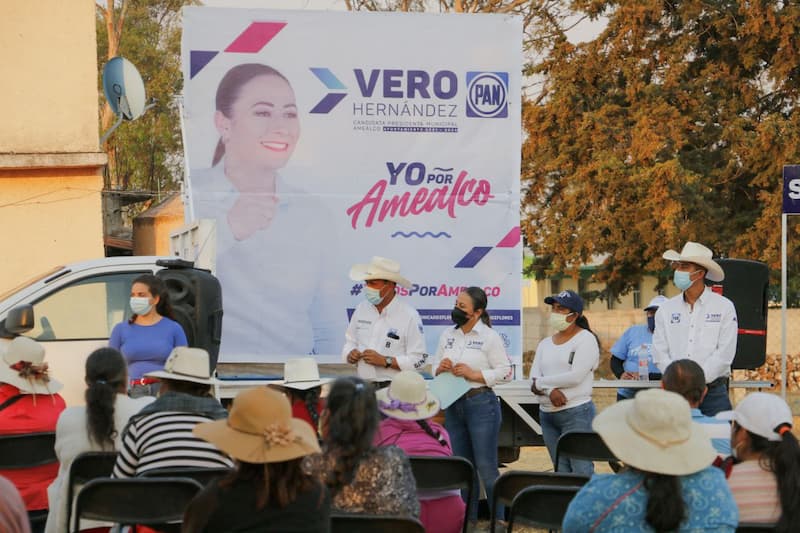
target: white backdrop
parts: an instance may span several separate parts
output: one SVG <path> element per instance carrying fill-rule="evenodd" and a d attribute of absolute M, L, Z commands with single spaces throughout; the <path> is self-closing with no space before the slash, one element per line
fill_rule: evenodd
<path fill-rule="evenodd" d="M 270 226 L 251 239 L 218 247 L 218 274 L 222 282 L 225 309 L 221 360 L 281 360 L 290 355 L 315 352 L 321 361 L 338 361 L 349 313 L 364 296 L 360 285 L 347 279 L 350 266 L 378 255 L 395 259 L 415 287 L 400 294 L 421 312 L 429 351 L 433 352 L 442 329 L 451 325 L 449 315 L 460 287 L 476 285 L 488 291 L 490 315 L 514 362 L 521 363 L 521 244 L 519 234 L 520 111 L 522 26 L 518 18 L 500 15 L 455 15 L 286 11 L 192 7 L 184 9 L 183 53 L 185 150 L 190 171 L 188 217 L 214 216 L 225 227 L 226 196 L 236 195 L 220 164 L 212 170 L 212 154 L 221 134 L 215 127 L 215 95 L 221 79 L 234 65 L 257 62 L 275 68 L 290 82 L 296 100 L 300 132 L 294 154 L 278 172 L 297 202 L 278 210 Z M 280 331 L 292 338 L 283 343 L 273 333 L 262 336 L 257 348 L 237 348 L 231 339 L 246 336 L 236 323 L 251 316 L 255 325 L 290 320 Z M 229 263 L 260 265 L 236 274 L 223 272 L 224 254 L 237 247 L 240 259 Z M 298 204 L 318 206 L 304 210 L 305 223 L 279 224 Z M 314 313 L 324 309 L 328 333 L 319 334 Z M 303 263 L 297 268 L 287 262 L 270 271 L 277 255 Z M 293 326 L 309 322 L 315 338 L 296 343 L 298 337 L 308 337 L 308 330 Z M 276 238 L 283 247 L 280 255 L 270 246 Z M 280 237 L 257 240 L 280 229 Z M 209 190 L 208 183 L 224 183 Z"/>

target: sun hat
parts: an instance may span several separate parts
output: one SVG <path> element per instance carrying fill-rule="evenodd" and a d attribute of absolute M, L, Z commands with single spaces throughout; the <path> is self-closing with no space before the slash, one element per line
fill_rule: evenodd
<path fill-rule="evenodd" d="M 290 404 L 285 395 L 267 387 L 259 387 L 242 391 L 234 399 L 228 418 L 211 422 L 199 423 L 193 430 L 194 435 L 213 444 L 219 449 L 236 459 L 249 463 L 260 464 L 286 461 L 320 452 L 319 444 L 314 430 L 306 421 L 292 417 Z"/>
<path fill-rule="evenodd" d="M 657 309 L 662 305 L 668 301 L 668 298 L 662 295 L 657 295 L 649 302 L 648 306 L 644 308 L 645 312 Z"/>
<path fill-rule="evenodd" d="M 741 400 L 733 411 L 726 411 L 718 413 L 715 418 L 726 420 L 732 420 L 748 431 L 772 441 L 782 441 L 782 433 L 777 432 L 781 427 L 787 425 L 790 429 L 793 424 L 793 416 L 791 410 L 785 401 L 777 395 L 761 392 L 753 392 Z"/>
<path fill-rule="evenodd" d="M 374 256 L 369 264 L 356 264 L 351 267 L 349 275 L 350 279 L 354 281 L 363 281 L 381 279 L 392 281 L 406 288 L 411 288 L 411 282 L 400 274 L 400 264 L 393 260 L 377 256 Z"/>
<path fill-rule="evenodd" d="M 314 358 L 308 357 L 291 359 L 287 360 L 284 364 L 283 380 L 272 381 L 269 385 L 278 385 L 289 388 L 300 390 L 307 390 L 330 382 L 332 378 L 320 378 L 317 362 Z"/>
<path fill-rule="evenodd" d="M 437 397 L 428 391 L 423 377 L 415 371 L 401 371 L 395 375 L 389 386 L 377 391 L 378 409 L 384 414 L 389 417 L 402 420 L 422 420 L 434 416 L 440 409 L 440 403 Z"/>
<path fill-rule="evenodd" d="M 555 295 L 549 296 L 544 299 L 544 304 L 551 305 L 556 303 L 570 310 L 578 313 L 582 313 L 584 304 L 582 298 L 575 292 L 571 290 L 565 290 Z"/>
<path fill-rule="evenodd" d="M 706 278 L 712 281 L 720 282 L 724 280 L 725 275 L 721 266 L 713 260 L 713 254 L 711 250 L 705 246 L 699 243 L 687 241 L 680 252 L 671 249 L 665 252 L 662 257 L 667 260 L 672 261 L 681 261 L 693 263 L 699 265 L 707 270 Z"/>
<path fill-rule="evenodd" d="M 717 455 L 703 426 L 692 421 L 689 403 L 678 394 L 660 389 L 649 389 L 638 393 L 634 399 L 621 401 L 607 408 L 595 417 L 592 426 L 613 453 L 626 464 L 643 471 L 679 476 L 695 473 L 710 465 Z"/>
<path fill-rule="evenodd" d="M 191 382 L 210 385 L 215 383 L 215 379 L 210 375 L 209 355 L 207 351 L 201 348 L 194 348 L 183 346 L 174 348 L 167 359 L 163 370 L 149 372 L 144 375 L 147 377 Z"/>
<path fill-rule="evenodd" d="M 28 337 L 20 336 L 13 339 L 8 345 L 3 357 L 4 364 L 0 364 L 0 382 L 8 384 L 18 388 L 21 394 L 55 394 L 63 388 L 63 384 L 49 377 L 48 372 L 48 365 L 44 362 L 45 352 L 43 345 Z"/>

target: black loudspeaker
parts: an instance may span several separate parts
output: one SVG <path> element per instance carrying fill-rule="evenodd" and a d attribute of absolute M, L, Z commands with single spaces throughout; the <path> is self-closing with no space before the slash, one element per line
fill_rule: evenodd
<path fill-rule="evenodd" d="M 183 328 L 186 334 L 189 346 L 203 348 L 209 352 L 211 371 L 215 369 L 219 353 L 223 312 L 221 287 L 217 278 L 207 271 L 191 268 L 165 268 L 155 274 L 166 284 L 175 319 Z"/>
<path fill-rule="evenodd" d="M 769 280 L 769 270 L 766 264 L 758 261 L 735 259 L 720 259 L 716 260 L 724 270 L 725 278 L 723 282 L 712 284 L 712 290 L 719 292 L 733 302 L 736 308 L 739 330 L 736 354 L 731 368 L 738 369 L 753 369 L 761 366 L 765 363 L 767 339 L 767 291 Z"/>

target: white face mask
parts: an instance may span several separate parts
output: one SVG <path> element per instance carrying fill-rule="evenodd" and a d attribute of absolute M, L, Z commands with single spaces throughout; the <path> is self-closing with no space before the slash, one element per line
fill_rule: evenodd
<path fill-rule="evenodd" d="M 130 307 L 134 314 L 139 315 L 146 315 L 151 310 L 152 306 L 149 302 L 149 298 L 143 297 L 130 297 Z"/>
<path fill-rule="evenodd" d="M 552 328 L 553 328 L 557 331 L 562 331 L 566 329 L 572 323 L 567 321 L 567 317 L 574 313 L 563 314 L 552 312 L 551 313 L 549 318 L 549 322 Z"/>

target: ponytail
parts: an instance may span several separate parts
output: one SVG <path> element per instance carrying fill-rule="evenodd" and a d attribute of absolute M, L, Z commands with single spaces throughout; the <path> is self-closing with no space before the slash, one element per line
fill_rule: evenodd
<path fill-rule="evenodd" d="M 104 449 L 113 449 L 114 439 L 118 436 L 118 431 L 114 424 L 114 414 L 116 394 L 126 385 L 127 375 L 126 363 L 122 355 L 116 350 L 112 348 L 101 348 L 93 352 L 87 359 L 85 369 L 85 376 L 87 387 L 85 393 L 88 438 Z"/>
<path fill-rule="evenodd" d="M 791 426 L 787 424 L 782 424 L 775 428 L 775 432 L 781 435 L 781 441 L 772 441 L 748 431 L 753 451 L 762 453 L 758 463 L 763 469 L 774 473 L 776 478 L 781 508 L 781 514 L 776 527 L 777 532 L 789 532 L 800 531 L 800 444 L 790 430 Z"/>
<path fill-rule="evenodd" d="M 319 433 L 319 418 L 318 405 L 320 397 L 321 387 L 314 387 L 304 391 L 296 391 L 299 392 L 312 420 L 316 432 Z"/>
<path fill-rule="evenodd" d="M 438 441 L 441 446 L 445 447 L 447 446 L 447 442 L 441 432 L 435 430 L 430 426 L 426 420 L 416 420 L 417 424 L 430 436 L 434 439 Z"/>
<path fill-rule="evenodd" d="M 644 485 L 648 493 L 645 520 L 657 533 L 677 530 L 685 517 L 686 509 L 682 494 L 680 481 L 677 476 L 668 475 L 649 472 L 644 472 Z"/>

